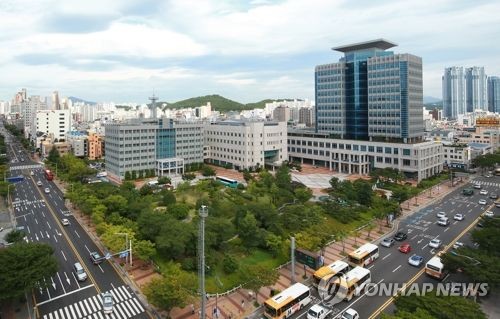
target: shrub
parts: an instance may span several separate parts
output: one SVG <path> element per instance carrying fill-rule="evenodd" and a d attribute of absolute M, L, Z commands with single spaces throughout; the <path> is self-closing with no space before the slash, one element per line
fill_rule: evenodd
<path fill-rule="evenodd" d="M 235 257 L 229 254 L 226 254 L 223 260 L 223 269 L 225 273 L 230 274 L 235 272 L 238 270 L 239 266 L 237 262 Z"/>

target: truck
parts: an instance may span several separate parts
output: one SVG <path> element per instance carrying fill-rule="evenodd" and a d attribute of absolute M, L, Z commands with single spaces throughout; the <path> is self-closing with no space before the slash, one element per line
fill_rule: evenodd
<path fill-rule="evenodd" d="M 45 170 L 45 176 L 48 181 L 52 181 L 54 176 L 53 173 L 49 170 Z"/>
<path fill-rule="evenodd" d="M 307 319 L 324 319 L 333 311 L 319 304 L 315 304 L 308 310 L 307 315 Z"/>

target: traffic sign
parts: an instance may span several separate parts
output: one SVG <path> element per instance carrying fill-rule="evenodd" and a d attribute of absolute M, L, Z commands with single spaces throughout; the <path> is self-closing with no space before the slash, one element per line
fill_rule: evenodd
<path fill-rule="evenodd" d="M 111 254 L 110 253 L 106 253 L 105 257 L 104 258 L 108 260 L 109 259 L 111 258 Z"/>
<path fill-rule="evenodd" d="M 122 251 L 124 252 L 120 252 L 119 257 L 122 258 L 126 258 L 128 255 L 128 251 Z"/>
<path fill-rule="evenodd" d="M 299 262 L 315 270 L 317 270 L 320 266 L 320 256 L 316 253 L 308 251 L 303 249 L 297 248 L 295 251 L 295 255 L 297 262 Z"/>

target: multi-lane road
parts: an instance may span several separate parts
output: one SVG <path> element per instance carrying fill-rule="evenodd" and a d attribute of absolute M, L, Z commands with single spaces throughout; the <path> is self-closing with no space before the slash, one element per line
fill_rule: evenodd
<path fill-rule="evenodd" d="M 424 272 L 424 264 L 438 252 L 449 247 L 467 233 L 474 225 L 483 212 L 487 210 L 493 211 L 496 215 L 500 215 L 500 209 L 493 206 L 494 200 L 488 197 L 493 193 L 500 195 L 500 177 L 476 177 L 473 183 L 480 183 L 483 189 L 488 190 L 488 195 L 479 195 L 479 189 L 474 189 L 474 196 L 462 196 L 463 187 L 473 187 L 470 183 L 455 190 L 438 201 L 416 212 L 400 221 L 397 230 L 407 233 L 407 239 L 388 248 L 379 245 L 380 256 L 374 263 L 367 267 L 371 272 L 371 281 L 377 287 L 371 287 L 368 295 L 365 293 L 348 302 L 342 302 L 332 307 L 333 313 L 332 318 L 339 318 L 343 312 L 349 308 L 355 309 L 359 314 L 361 318 L 375 318 L 384 312 L 389 312 L 393 310 L 392 300 L 391 296 L 374 294 L 374 290 L 384 284 L 399 284 L 416 282 L 418 283 L 425 282 L 438 283 L 432 278 L 427 276 Z M 420 267 L 409 266 L 408 259 L 413 253 L 422 256 L 425 260 Z M 445 212 L 451 221 L 449 226 L 444 227 L 437 224 L 437 212 Z M 401 243 L 409 243 L 412 251 L 408 254 L 402 253 L 397 249 Z M 438 239 L 442 241 L 441 247 L 437 249 L 429 247 L 429 242 L 433 239 Z M 307 310 L 312 304 L 293 316 L 295 318 L 305 318 Z M 457 213 L 465 214 L 465 218 L 461 221 L 454 220 L 453 216 Z M 321 301 L 313 287 L 313 301 L 317 302 Z M 482 206 L 478 203 L 480 199 L 485 199 L 488 203 Z"/>
<path fill-rule="evenodd" d="M 11 200 L 18 229 L 22 229 L 26 234 L 25 240 L 29 242 L 39 242 L 46 243 L 54 248 L 54 254 L 58 262 L 58 271 L 54 276 L 44 279 L 45 288 L 34 289 L 33 300 L 37 317 L 45 319 L 110 318 L 150 318 L 143 305 L 133 290 L 127 285 L 119 274 L 117 268 L 107 260 L 95 266 L 90 259 L 90 252 L 97 251 L 102 257 L 106 253 L 100 250 L 79 223 L 71 214 L 65 205 L 64 195 L 54 183 L 45 179 L 43 165 L 32 162 L 27 154 L 14 139 L 10 137 L 8 155 L 10 162 L 10 176 L 24 175 L 24 180 L 15 184 L 15 190 L 11 190 Z M 102 311 L 101 293 L 110 292 L 114 295 L 114 310 L 112 314 L 106 316 Z M 77 280 L 73 268 L 76 261 L 82 265 L 89 277 L 83 282 Z M 69 219 L 69 225 L 63 226 L 61 219 Z M 37 186 L 37 182 L 41 182 L 42 186 Z"/>

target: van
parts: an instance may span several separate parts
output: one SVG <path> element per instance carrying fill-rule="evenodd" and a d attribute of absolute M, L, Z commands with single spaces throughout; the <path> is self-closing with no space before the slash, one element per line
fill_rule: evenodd
<path fill-rule="evenodd" d="M 158 185 L 158 181 L 156 180 L 151 181 L 147 182 L 147 185 L 151 187 L 154 186 Z"/>
<path fill-rule="evenodd" d="M 439 219 L 438 224 L 438 225 L 443 226 L 447 226 L 451 223 L 450 222 L 448 217 L 443 217 Z"/>
<path fill-rule="evenodd" d="M 82 266 L 79 262 L 78 262 L 74 264 L 73 269 L 73 270 L 78 281 L 84 281 L 87 279 L 87 275 Z"/>

